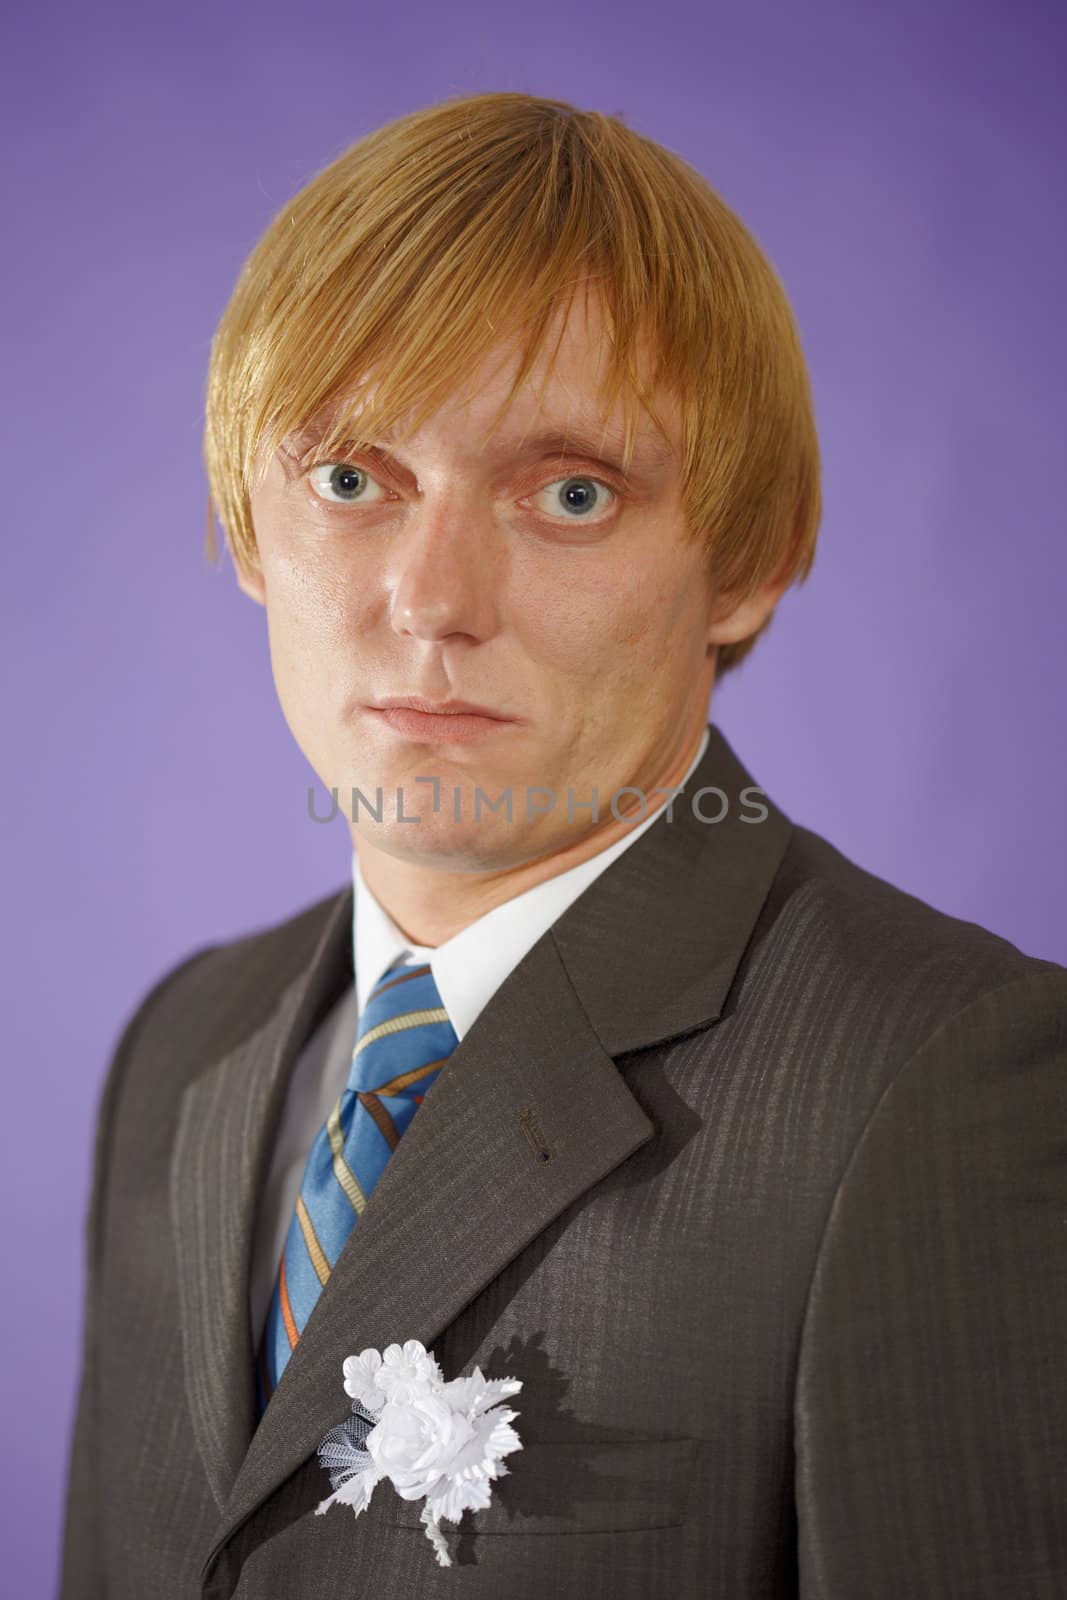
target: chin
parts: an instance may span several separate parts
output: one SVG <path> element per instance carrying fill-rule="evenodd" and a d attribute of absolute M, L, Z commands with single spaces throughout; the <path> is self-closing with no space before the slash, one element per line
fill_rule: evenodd
<path fill-rule="evenodd" d="M 466 817 L 457 822 L 445 813 L 444 803 L 440 813 L 421 814 L 417 821 L 398 821 L 393 813 L 385 812 L 382 823 L 377 823 L 364 812 L 353 831 L 360 844 L 378 850 L 395 859 L 444 870 L 459 871 L 484 871 L 512 864 L 520 841 L 519 830 L 504 819 L 475 821 Z"/>

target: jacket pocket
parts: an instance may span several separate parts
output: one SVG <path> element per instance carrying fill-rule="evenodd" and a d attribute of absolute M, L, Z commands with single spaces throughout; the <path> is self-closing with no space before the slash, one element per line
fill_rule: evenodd
<path fill-rule="evenodd" d="M 609 1532 L 670 1527 L 683 1524 L 700 1441 L 694 1438 L 616 1442 L 531 1442 L 507 1456 L 508 1473 L 491 1483 L 492 1497 L 489 1508 L 465 1512 L 459 1524 L 442 1523 L 442 1528 L 487 1535 Z M 388 1484 L 377 1488 L 393 1494 L 395 1526 L 420 1529 L 423 1500 L 403 1501 Z"/>

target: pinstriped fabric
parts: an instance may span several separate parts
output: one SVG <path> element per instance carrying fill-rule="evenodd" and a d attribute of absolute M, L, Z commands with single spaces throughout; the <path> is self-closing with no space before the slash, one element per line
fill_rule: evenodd
<path fill-rule="evenodd" d="M 258 1189 L 294 1054 L 350 980 L 352 890 L 286 923 L 199 956 L 163 979 L 130 1022 L 107 1076 L 94 1157 L 83 1373 L 70 1463 L 60 1600 L 291 1600 L 457 1600 L 540 1600 L 559 1594 L 590 1600 L 858 1600 L 958 1596 L 973 1600 L 1061 1600 L 1067 1593 L 1067 1149 L 1067 974 L 876 880 L 807 829 L 794 828 L 780 863 L 770 821 L 733 830 L 735 805 L 718 826 L 703 826 L 687 804 L 644 835 L 571 904 L 463 1040 L 463 1094 L 445 1072 L 419 1171 L 395 1169 L 396 1205 L 373 1202 L 305 1339 L 308 1344 L 255 1435 L 249 1389 L 247 1263 Z M 362 1517 L 310 1515 L 325 1489 L 314 1446 L 340 1414 L 342 1355 L 430 1329 L 445 1371 L 512 1371 L 528 1379 L 513 1489 L 463 1520 L 474 1555 L 449 1570 L 428 1561 L 416 1503 L 376 1495 Z M 735 796 L 749 783 L 717 729 L 693 780 Z M 531 1106 L 555 1158 L 538 1161 L 522 1129 Z M 619 1136 L 643 1117 L 655 1131 L 644 1144 Z M 224 1543 L 205 1577 L 227 1503 Z M 695 1444 L 691 1470 L 675 1452 Z"/>
<path fill-rule="evenodd" d="M 428 965 L 398 961 L 384 974 L 369 996 L 360 1019 L 348 1082 L 311 1147 L 266 1318 L 257 1361 L 257 1394 L 262 1412 L 282 1373 L 341 1252 L 399 1140 L 458 1041 Z"/>

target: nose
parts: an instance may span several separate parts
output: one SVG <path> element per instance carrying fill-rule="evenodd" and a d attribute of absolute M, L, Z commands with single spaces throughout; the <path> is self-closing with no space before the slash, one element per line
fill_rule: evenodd
<path fill-rule="evenodd" d="M 496 590 L 501 553 L 488 510 L 477 507 L 469 497 L 443 492 L 433 499 L 426 495 L 398 538 L 395 554 L 391 616 L 395 632 L 438 643 L 456 634 L 479 640 L 489 637 L 496 627 Z"/>

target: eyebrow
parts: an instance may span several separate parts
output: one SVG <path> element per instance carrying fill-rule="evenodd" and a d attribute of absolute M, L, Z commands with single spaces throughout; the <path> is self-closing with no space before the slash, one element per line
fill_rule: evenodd
<path fill-rule="evenodd" d="M 655 474 L 669 463 L 673 453 L 667 443 L 657 444 L 651 440 L 635 441 L 629 468 L 624 468 L 624 440 L 616 434 L 587 429 L 579 425 L 569 429 L 549 428 L 524 436 L 521 440 L 493 439 L 486 448 L 490 454 L 506 455 L 516 453 L 537 459 L 548 459 L 576 455 L 599 461 L 614 470 L 621 477 L 640 481 Z"/>
<path fill-rule="evenodd" d="M 606 429 L 597 417 L 579 416 L 570 427 L 555 423 L 526 435 L 495 435 L 486 446 L 487 453 L 505 456 L 516 452 L 536 456 L 593 456 L 621 471 L 625 440 L 616 430 Z M 632 461 L 650 468 L 667 466 L 675 451 L 656 428 L 654 434 L 648 430 L 633 443 Z M 328 410 L 296 427 L 285 438 L 285 444 L 312 448 L 336 426 L 337 414 Z M 368 448 L 378 445 L 387 448 L 397 443 L 397 435 L 391 426 L 366 435 L 358 431 L 358 419 L 354 419 L 347 443 Z"/>
<path fill-rule="evenodd" d="M 486 453 L 498 459 L 516 454 L 528 459 L 547 460 L 577 455 L 600 462 L 626 481 L 639 485 L 654 480 L 673 458 L 674 452 L 667 442 L 649 436 L 635 441 L 629 468 L 624 468 L 624 439 L 616 433 L 580 423 L 569 428 L 549 427 L 518 437 L 495 435 L 486 444 Z M 386 429 L 371 438 L 361 438 L 355 425 L 349 439 L 340 441 L 338 449 L 346 444 L 371 452 L 378 450 L 384 453 L 397 442 L 394 430 Z M 288 440 L 300 454 L 313 448 L 329 431 L 328 423 L 312 423 L 291 433 Z"/>

